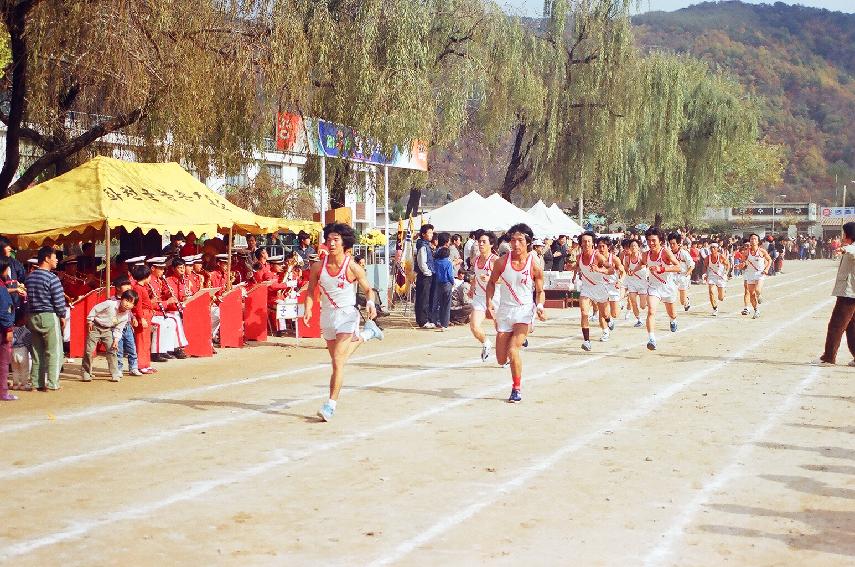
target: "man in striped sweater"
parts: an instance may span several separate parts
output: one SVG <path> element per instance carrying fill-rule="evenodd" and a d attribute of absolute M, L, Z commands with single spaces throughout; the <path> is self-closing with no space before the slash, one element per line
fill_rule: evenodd
<path fill-rule="evenodd" d="M 59 375 L 63 361 L 62 334 L 67 306 L 60 280 L 52 271 L 56 269 L 58 263 L 55 251 L 50 246 L 44 246 L 38 251 L 37 268 L 27 276 L 25 283 L 29 305 L 27 325 L 32 334 L 33 360 L 30 377 L 33 387 L 40 391 L 60 390 Z"/>

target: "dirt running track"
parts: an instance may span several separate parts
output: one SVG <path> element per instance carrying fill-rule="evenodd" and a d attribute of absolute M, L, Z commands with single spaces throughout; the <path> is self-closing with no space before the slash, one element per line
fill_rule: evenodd
<path fill-rule="evenodd" d="M 831 261 L 789 262 L 786 273 L 767 280 L 760 320 L 740 316 L 742 280 L 732 281 L 721 317 L 711 318 L 704 288 L 693 286 L 693 311 L 679 316 L 680 331 L 672 335 L 661 317 L 658 352 L 645 351 L 646 333 L 621 320 L 609 343 L 599 343 L 599 330 L 592 331 L 593 353 L 582 352 L 577 310 L 551 310 L 549 322 L 538 327 L 524 356 L 523 404 L 505 404 L 510 387 L 509 372 L 480 362 L 474 341 L 462 326 L 447 332 L 391 329 L 385 342 L 368 344 L 355 354 L 334 422 L 318 423 L 314 416 L 327 392 L 327 356 L 319 339 L 221 351 L 214 359 L 168 362 L 156 377 L 127 377 L 117 385 L 102 379 L 86 385 L 68 374 L 59 393 L 24 393 L 22 401 L 0 405 L 0 474 L 4 495 L 0 509 L 0 565 L 481 565 L 855 565 L 855 380 L 843 347 L 837 368 L 809 367 L 824 339 L 835 267 Z"/>

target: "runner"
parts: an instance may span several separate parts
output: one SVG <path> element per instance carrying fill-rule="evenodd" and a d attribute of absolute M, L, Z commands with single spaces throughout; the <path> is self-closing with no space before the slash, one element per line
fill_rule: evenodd
<path fill-rule="evenodd" d="M 486 289 L 487 311 L 492 310 L 492 300 L 497 284 L 501 284 L 498 309 L 494 310 L 497 330 L 496 345 L 497 362 L 502 365 L 509 361 L 513 384 L 508 403 L 517 403 L 522 400 L 520 392 L 521 387 L 522 365 L 519 351 L 526 339 L 536 313 L 539 320 L 545 321 L 544 306 L 543 272 L 538 264 L 533 261 L 535 255 L 528 251 L 534 236 L 532 229 L 525 224 L 520 223 L 511 227 L 507 233 L 510 252 L 495 264 Z M 536 306 L 532 299 L 535 293 L 537 297 Z"/>
<path fill-rule="evenodd" d="M 641 328 L 643 324 L 640 318 L 640 309 L 647 309 L 647 296 L 648 278 L 649 270 L 644 266 L 641 252 L 639 242 L 635 240 L 627 240 L 628 245 L 621 262 L 626 266 L 626 276 L 625 283 L 628 296 L 628 301 L 636 320 L 633 328 Z"/>
<path fill-rule="evenodd" d="M 600 312 L 600 316 L 604 318 L 609 332 L 614 330 L 619 311 L 618 310 L 618 304 L 621 294 L 621 285 L 624 275 L 624 268 L 618 256 L 612 253 L 611 248 L 611 240 L 607 237 L 600 237 L 598 240 L 598 250 L 599 254 L 607 258 L 606 263 L 606 267 L 610 270 L 610 274 L 604 274 L 602 278 L 602 282 L 608 298 L 608 310 Z M 603 338 L 608 339 L 608 334 Z"/>
<path fill-rule="evenodd" d="M 325 421 L 330 421 L 334 414 L 342 383 L 344 367 L 348 359 L 361 343 L 373 339 L 383 339 L 383 333 L 373 321 L 377 314 L 374 299 L 374 293 L 364 271 L 351 257 L 349 253 L 356 241 L 352 227 L 342 223 L 329 223 L 324 228 L 324 240 L 329 250 L 322 261 L 312 264 L 305 304 L 304 324 L 308 325 L 311 319 L 315 288 L 319 286 L 321 294 L 321 312 L 320 325 L 323 337 L 326 341 L 332 364 L 329 399 L 317 414 Z M 356 282 L 361 286 L 367 299 L 366 304 L 367 318 L 363 332 L 359 331 L 360 314 L 356 307 Z"/>
<path fill-rule="evenodd" d="M 705 274 L 707 283 L 710 302 L 713 309 L 712 315 L 717 317 L 718 311 L 718 303 L 716 299 L 716 293 L 719 301 L 725 301 L 725 289 L 727 281 L 727 275 L 730 265 L 727 259 L 720 250 L 719 244 L 714 242 L 710 244 L 710 253 L 706 259 L 706 267 Z"/>
<path fill-rule="evenodd" d="M 679 263 L 680 272 L 674 275 L 673 279 L 679 296 L 679 302 L 687 313 L 691 307 L 688 292 L 691 282 L 691 274 L 695 266 L 695 263 L 690 254 L 682 245 L 682 236 L 678 233 L 671 233 L 668 237 L 670 250 Z"/>
<path fill-rule="evenodd" d="M 749 234 L 748 245 L 748 249 L 743 264 L 745 289 L 754 311 L 752 318 L 756 320 L 759 316 L 759 290 L 763 277 L 767 274 L 772 261 L 767 251 L 759 247 L 759 237 L 756 233 Z M 748 314 L 746 306 L 742 313 L 746 315 Z"/>
<path fill-rule="evenodd" d="M 666 311 L 670 319 L 670 329 L 672 333 L 677 331 L 676 315 L 674 309 L 674 289 L 670 274 L 681 270 L 677 260 L 671 252 L 663 245 L 664 234 L 656 226 L 647 230 L 646 234 L 649 250 L 644 257 L 644 264 L 649 269 L 648 288 L 648 310 L 646 324 L 649 337 L 647 345 L 648 350 L 656 350 L 655 331 L 655 320 L 656 308 L 660 302 L 665 304 Z"/>
<path fill-rule="evenodd" d="M 581 326 L 583 337 L 582 349 L 589 352 L 592 348 L 590 340 L 589 320 L 592 306 L 598 306 L 600 315 L 599 319 L 602 332 L 600 341 L 604 342 L 609 339 L 609 330 L 604 316 L 607 312 L 609 296 L 606 288 L 603 284 L 603 276 L 614 272 L 608 268 L 608 257 L 594 249 L 595 234 L 591 232 L 585 232 L 579 236 L 580 252 L 574 277 L 580 279 L 580 296 Z"/>
<path fill-rule="evenodd" d="M 486 291 L 491 276 L 494 263 L 499 257 L 492 251 L 495 243 L 495 236 L 489 232 L 478 230 L 474 235 L 479 253 L 473 259 L 471 264 L 474 274 L 474 284 L 471 288 L 470 295 L 473 300 L 469 323 L 472 334 L 482 344 L 481 355 L 481 361 L 487 361 L 492 345 L 489 339 L 481 329 L 481 325 L 487 314 L 487 300 Z M 493 318 L 495 327 L 495 316 L 491 312 Z M 493 302 L 498 303 L 495 296 Z"/>

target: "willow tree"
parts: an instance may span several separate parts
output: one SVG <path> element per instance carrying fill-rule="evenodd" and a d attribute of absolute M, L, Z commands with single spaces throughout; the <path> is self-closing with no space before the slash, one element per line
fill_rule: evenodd
<path fill-rule="evenodd" d="M 6 161 L 0 176 L 0 196 L 25 188 L 40 175 L 63 172 L 88 155 L 112 150 L 118 142 L 142 159 L 180 160 L 206 174 L 210 169 L 233 170 L 246 161 L 262 135 L 270 129 L 270 112 L 257 102 L 266 99 L 274 86 L 292 80 L 289 67 L 276 65 L 277 55 L 286 52 L 287 39 L 272 19 L 273 1 L 235 2 L 224 0 L 142 0 L 131 2 L 112 0 L 7 0 L 0 4 L 11 44 L 11 63 L 4 68 L 3 82 L 9 101 L 9 112 L 0 118 L 8 127 Z M 32 155 L 24 164 L 19 163 L 22 143 Z M 113 133 L 110 145 L 100 143 Z"/>

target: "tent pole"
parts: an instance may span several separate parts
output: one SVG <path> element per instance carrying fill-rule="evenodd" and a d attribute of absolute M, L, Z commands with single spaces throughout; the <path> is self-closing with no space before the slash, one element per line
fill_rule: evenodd
<path fill-rule="evenodd" d="M 385 272 L 388 278 L 388 286 L 391 290 L 391 283 L 392 279 L 390 273 L 390 257 L 389 237 L 390 233 L 389 226 L 390 219 L 389 218 L 389 166 L 384 164 L 384 231 L 387 243 L 384 246 L 384 256 Z M 388 303 L 388 292 L 387 294 L 387 305 Z"/>
<path fill-rule="evenodd" d="M 320 203 L 319 211 L 320 210 L 319 220 L 322 226 L 326 224 L 325 221 L 326 195 L 327 188 L 326 177 L 326 164 L 325 155 L 320 155 L 320 180 L 321 184 Z M 323 244 L 323 231 L 319 236 L 319 242 Z"/>
<path fill-rule="evenodd" d="M 111 250 L 110 245 L 111 233 L 108 220 L 105 220 L 105 244 L 106 248 L 105 259 L 106 264 L 105 299 L 109 298 L 110 294 L 109 293 L 111 282 L 111 268 L 110 264 Z"/>
<path fill-rule="evenodd" d="M 226 277 L 226 289 L 229 290 L 232 286 L 231 282 L 232 282 L 231 272 L 232 268 L 232 254 L 233 232 L 233 226 L 230 226 L 229 230 L 228 241 L 228 255 Z"/>

